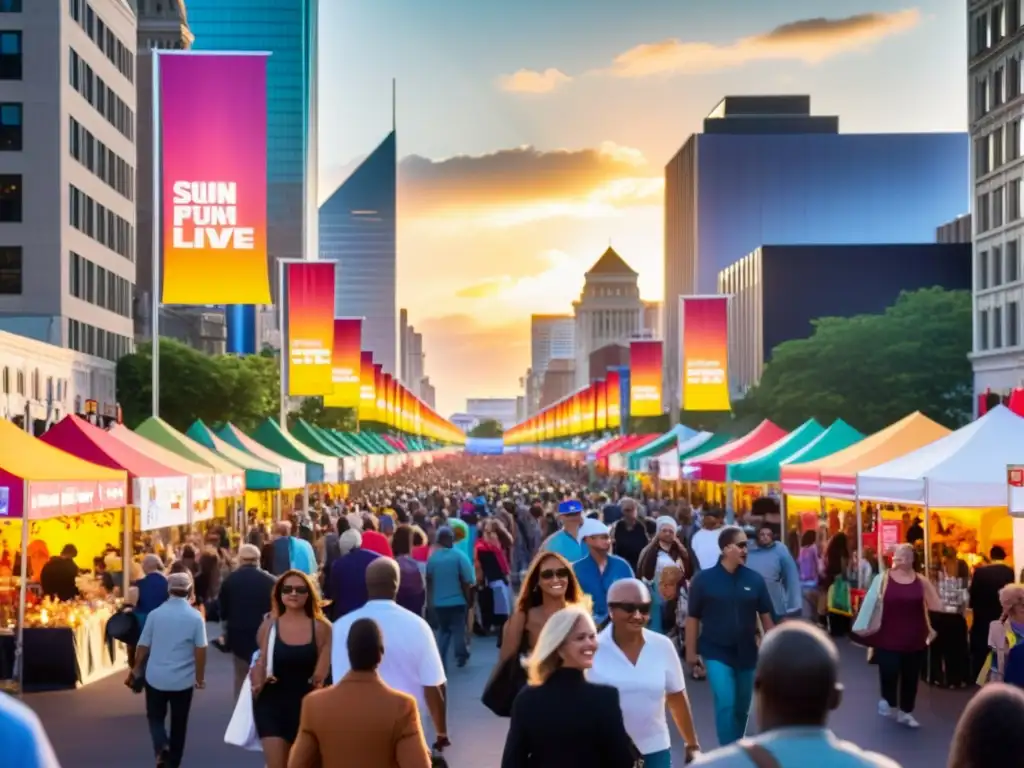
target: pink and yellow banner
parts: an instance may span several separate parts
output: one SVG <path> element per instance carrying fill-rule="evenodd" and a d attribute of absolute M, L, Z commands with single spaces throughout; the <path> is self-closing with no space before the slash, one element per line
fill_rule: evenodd
<path fill-rule="evenodd" d="M 635 417 L 647 417 L 660 416 L 662 412 L 662 389 L 663 345 L 661 341 L 651 340 L 635 340 L 630 343 L 630 416 Z"/>
<path fill-rule="evenodd" d="M 728 359 L 728 296 L 680 296 L 681 350 L 680 348 L 682 389 L 681 408 L 688 411 L 731 411 L 727 371 Z"/>
<path fill-rule="evenodd" d="M 604 380 L 599 380 L 594 383 L 596 399 L 596 430 L 601 431 L 606 430 L 608 423 L 607 394 L 607 382 Z"/>
<path fill-rule="evenodd" d="M 376 386 L 372 351 L 360 351 L 360 396 L 358 410 L 358 418 L 360 422 L 376 421 Z"/>
<path fill-rule="evenodd" d="M 361 342 L 362 318 L 350 318 L 334 318 L 334 331 L 332 361 L 333 392 L 324 396 L 324 406 L 339 408 L 358 408 L 361 402 L 362 392 L 361 357 Z"/>
<path fill-rule="evenodd" d="M 267 304 L 272 303 L 268 272 L 267 217 L 267 54 L 197 54 L 161 52 L 158 58 L 162 213 L 163 277 L 162 300 L 164 304 Z"/>
<path fill-rule="evenodd" d="M 386 392 L 382 364 L 375 363 L 373 366 L 374 372 L 375 392 L 374 419 L 382 424 L 387 422 L 386 405 L 387 392 Z"/>
<path fill-rule="evenodd" d="M 607 374 L 606 383 L 607 421 L 607 428 L 611 430 L 619 430 L 621 427 L 621 376 L 619 370 L 609 370 Z"/>
<path fill-rule="evenodd" d="M 332 356 L 334 343 L 334 320 L 335 262 L 291 262 L 285 265 L 287 294 L 286 313 L 288 376 L 288 394 L 292 396 L 322 396 L 333 392 Z"/>

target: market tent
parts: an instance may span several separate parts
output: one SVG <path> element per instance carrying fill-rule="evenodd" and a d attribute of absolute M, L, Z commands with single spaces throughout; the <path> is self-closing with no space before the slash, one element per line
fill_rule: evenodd
<path fill-rule="evenodd" d="M 214 471 L 211 467 L 192 461 L 137 434 L 121 424 L 113 424 L 107 432 L 111 437 L 148 456 L 165 466 L 189 477 L 189 507 L 193 515 L 193 519 L 210 519 L 213 515 Z"/>
<path fill-rule="evenodd" d="M 780 479 L 780 464 L 818 438 L 826 430 L 814 419 L 810 419 L 798 428 L 761 451 L 743 460 L 727 464 L 727 481 L 739 484 L 749 484 L 756 485 L 778 483 Z"/>
<path fill-rule="evenodd" d="M 380 437 L 396 449 L 396 453 L 406 453 L 407 449 L 404 443 L 401 439 L 385 434 Z"/>
<path fill-rule="evenodd" d="M 883 464 L 859 472 L 856 479 L 859 498 L 901 504 L 923 505 L 934 508 L 987 508 L 1008 506 L 1007 465 L 1024 465 L 1024 420 L 1000 404 L 979 419 L 920 448 Z"/>
<path fill-rule="evenodd" d="M 382 454 L 386 451 L 375 443 L 370 437 L 370 433 L 360 432 L 338 432 L 334 434 L 344 435 L 351 443 L 359 446 L 366 455 Z"/>
<path fill-rule="evenodd" d="M 337 442 L 351 451 L 357 456 L 365 456 L 371 453 L 356 437 L 353 433 L 347 433 L 334 430 L 322 430 Z"/>
<path fill-rule="evenodd" d="M 124 470 L 112 469 L 85 461 L 40 441 L 6 420 L 0 420 L 0 485 L 8 492 L 0 498 L 0 516 L 12 518 L 44 519 L 54 517 L 76 515 L 125 507 L 128 500 L 127 474 Z"/>
<path fill-rule="evenodd" d="M 626 441 L 616 447 L 616 449 L 607 455 L 608 465 L 608 469 L 613 472 L 623 472 L 629 469 L 626 462 L 626 456 L 635 450 L 647 445 L 651 442 L 657 439 L 660 435 L 656 434 L 645 434 L 641 435 L 632 435 L 628 436 Z"/>
<path fill-rule="evenodd" d="M 747 458 L 775 443 L 786 435 L 786 431 L 765 419 L 755 429 L 743 436 L 719 448 L 686 461 L 686 472 L 693 479 L 714 482 L 727 482 L 727 464 Z"/>
<path fill-rule="evenodd" d="M 396 453 L 396 449 L 384 440 L 383 440 L 379 434 L 371 432 L 360 432 L 359 434 L 368 444 L 374 448 L 370 453 L 381 455 L 387 455 Z"/>
<path fill-rule="evenodd" d="M 281 472 L 276 467 L 223 441 L 200 420 L 196 420 L 186 433 L 187 437 L 218 454 L 244 470 L 246 491 L 281 490 Z"/>
<path fill-rule="evenodd" d="M 856 490 L 856 476 L 859 472 L 879 465 L 906 454 L 947 435 L 951 431 L 918 412 L 914 412 L 903 419 L 847 448 L 818 460 L 793 466 L 787 465 L 782 468 L 782 487 L 784 494 L 854 499 Z"/>
<path fill-rule="evenodd" d="M 658 475 L 661 480 L 672 481 L 677 481 L 681 479 L 679 455 L 681 450 L 692 451 L 704 444 L 714 436 L 709 432 L 700 432 L 679 443 L 673 444 L 670 448 L 654 458 L 652 469 L 656 469 Z M 646 460 L 651 464 L 651 457 Z M 644 461 L 641 459 L 641 468 Z"/>
<path fill-rule="evenodd" d="M 175 429 L 158 417 L 150 417 L 135 429 L 136 433 L 149 440 L 192 461 L 206 465 L 214 470 L 214 499 L 239 497 L 243 496 L 245 477 L 242 469 L 204 446 L 197 443 Z"/>
<path fill-rule="evenodd" d="M 301 418 L 290 428 L 291 435 L 305 446 L 324 455 L 339 458 L 349 455 L 348 451 L 344 451 L 331 440 L 317 431 Z"/>
<path fill-rule="evenodd" d="M 611 439 L 599 447 L 594 453 L 594 460 L 601 460 L 616 452 L 631 439 L 634 435 L 621 435 Z"/>
<path fill-rule="evenodd" d="M 729 435 L 722 433 L 712 433 L 710 437 L 697 440 L 703 435 L 708 433 L 701 433 L 696 437 L 678 446 L 680 463 L 684 463 L 688 460 L 694 459 L 707 453 L 711 453 L 715 451 L 719 448 L 729 443 L 732 439 Z"/>
<path fill-rule="evenodd" d="M 337 458 L 314 450 L 305 445 L 283 429 L 275 422 L 267 419 L 250 435 L 254 440 L 265 447 L 290 459 L 304 463 L 306 468 L 306 481 L 304 485 L 324 482 L 329 483 L 337 483 L 339 478 L 339 463 Z"/>
<path fill-rule="evenodd" d="M 841 419 L 837 419 L 830 427 L 811 443 L 782 462 L 784 466 L 808 463 L 836 453 L 864 439 L 864 435 Z"/>
<path fill-rule="evenodd" d="M 164 465 L 119 441 L 103 430 L 73 415 L 68 415 L 39 438 L 47 444 L 86 461 L 113 469 L 123 469 L 129 474 L 129 504 L 141 510 L 142 531 L 189 524 L 188 478 L 185 474 Z"/>
<path fill-rule="evenodd" d="M 598 452 L 606 445 L 619 438 L 621 436 L 615 435 L 601 438 L 593 442 L 586 448 L 585 455 L 585 460 L 591 462 L 596 460 Z"/>
<path fill-rule="evenodd" d="M 644 459 L 654 456 L 661 456 L 669 449 L 682 441 L 687 440 L 697 434 L 697 431 L 680 424 L 648 443 L 630 452 L 627 458 L 629 469 L 639 469 Z"/>
<path fill-rule="evenodd" d="M 284 456 L 271 450 L 249 437 L 232 424 L 227 424 L 218 432 L 218 436 L 227 443 L 273 466 L 277 467 L 280 473 L 282 490 L 295 490 L 303 488 L 306 482 L 306 467 L 305 463 Z"/>

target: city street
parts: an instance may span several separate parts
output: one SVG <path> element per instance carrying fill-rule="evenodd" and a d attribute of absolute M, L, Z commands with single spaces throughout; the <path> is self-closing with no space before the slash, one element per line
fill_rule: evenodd
<path fill-rule="evenodd" d="M 123 686 L 120 674 L 80 690 L 27 696 L 27 701 L 41 716 L 64 768 L 109 768 L 113 766 L 148 766 L 150 745 L 142 710 L 142 698 L 131 695 Z M 837 733 L 865 747 L 883 752 L 908 768 L 943 768 L 952 732 L 969 694 L 922 687 L 917 714 L 922 726 L 916 733 L 879 719 L 876 713 L 877 683 L 875 669 L 864 664 L 864 650 L 843 644 L 843 681 L 847 689 L 844 701 L 832 724 Z M 497 656 L 492 640 L 476 640 L 472 658 L 466 669 L 452 671 L 449 723 L 453 746 L 447 754 L 452 768 L 489 768 L 499 766 L 507 723 L 493 716 L 479 702 L 480 692 Z M 231 695 L 231 666 L 226 656 L 211 650 L 207 689 L 195 693 L 185 763 L 188 768 L 255 767 L 262 765 L 260 757 L 223 744 L 223 734 L 234 704 Z M 710 693 L 705 683 L 691 683 L 690 694 L 699 733 L 706 749 L 715 745 Z M 681 748 L 677 742 L 678 765 L 682 765 Z"/>

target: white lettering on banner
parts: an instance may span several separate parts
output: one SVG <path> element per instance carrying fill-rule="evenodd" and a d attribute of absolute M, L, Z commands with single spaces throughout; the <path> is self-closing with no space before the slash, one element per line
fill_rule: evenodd
<path fill-rule="evenodd" d="M 61 497 L 59 493 L 42 493 L 31 495 L 31 509 L 48 509 L 59 508 L 61 504 Z"/>
<path fill-rule="evenodd" d="M 179 249 L 250 250 L 255 248 L 255 227 L 238 226 L 237 199 L 237 184 L 232 182 L 178 180 L 172 186 L 173 196 L 172 246 Z M 186 235 L 186 224 L 191 224 L 191 231 Z"/>
<path fill-rule="evenodd" d="M 633 386 L 632 399 L 635 402 L 649 402 L 660 401 L 660 393 L 658 387 L 647 385 Z"/>
<path fill-rule="evenodd" d="M 354 384 L 359 383 L 360 379 L 355 375 L 351 369 L 341 368 L 334 368 L 332 372 L 332 382 L 335 384 Z"/>
<path fill-rule="evenodd" d="M 292 365 L 300 366 L 303 365 L 332 365 L 332 354 L 331 350 L 323 349 L 319 342 L 314 342 L 297 340 L 293 343 L 290 353 L 290 357 Z M 303 348 L 302 344 L 316 345 L 316 347 L 311 346 Z"/>
<path fill-rule="evenodd" d="M 715 360 L 688 360 L 686 367 L 686 384 L 707 385 L 720 385 L 725 383 L 726 379 L 725 371 L 720 362 Z"/>

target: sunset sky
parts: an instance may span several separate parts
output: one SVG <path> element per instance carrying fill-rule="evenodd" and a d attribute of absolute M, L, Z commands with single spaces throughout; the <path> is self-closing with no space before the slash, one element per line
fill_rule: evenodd
<path fill-rule="evenodd" d="M 966 131 L 966 13 L 963 0 L 926 0 L 914 4 L 892 0 L 636 0 L 521 0 L 516 3 L 468 3 L 463 0 L 376 0 L 371 3 L 321 3 L 320 114 L 321 198 L 326 197 L 391 128 L 391 77 L 398 81 L 399 210 L 398 299 L 424 337 L 426 370 L 437 389 L 437 409 L 445 416 L 464 409 L 466 397 L 513 397 L 529 362 L 529 315 L 540 312 L 570 312 L 586 270 L 610 243 L 639 273 L 644 298 L 662 299 L 663 166 L 725 94 L 810 93 L 814 114 L 839 114 L 842 132 Z"/>

